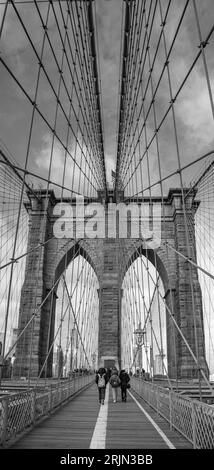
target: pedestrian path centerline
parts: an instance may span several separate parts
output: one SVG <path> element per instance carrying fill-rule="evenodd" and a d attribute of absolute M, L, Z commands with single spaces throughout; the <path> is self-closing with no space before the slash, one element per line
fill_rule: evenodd
<path fill-rule="evenodd" d="M 95 426 L 92 438 L 90 444 L 89 448 L 92 449 L 105 449 L 106 441 L 107 422 L 108 412 L 109 390 L 109 384 L 107 384 L 106 391 L 105 400 L 104 405 L 101 405 L 97 420 Z"/>
<path fill-rule="evenodd" d="M 138 401 L 129 390 L 128 392 L 129 394 L 135 402 L 140 409 L 151 423 L 163 439 L 167 445 L 170 449 L 175 449 L 175 447 L 172 443 L 167 437 L 165 434 L 157 424 L 146 411 Z"/>

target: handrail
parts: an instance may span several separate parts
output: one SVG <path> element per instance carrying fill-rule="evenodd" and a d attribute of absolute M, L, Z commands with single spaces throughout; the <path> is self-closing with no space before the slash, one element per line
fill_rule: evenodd
<path fill-rule="evenodd" d="M 170 428 L 174 428 L 185 437 L 188 441 L 192 443 L 194 449 L 214 449 L 214 406 L 186 397 L 182 396 L 176 392 L 160 386 L 156 384 L 132 377 L 131 381 L 131 385 L 134 391 L 141 397 L 161 416 L 169 422 Z"/>
<path fill-rule="evenodd" d="M 69 399 L 77 392 L 93 382 L 94 382 L 94 375 L 89 375 L 85 374 L 80 376 L 78 375 L 62 381 L 58 383 L 58 387 L 54 384 L 15 393 L 11 393 L 4 396 L 0 397 L 0 447 L 4 447 L 8 446 L 24 431 L 28 429 L 30 430 L 40 419 L 46 416 L 57 407 L 64 403 Z"/>

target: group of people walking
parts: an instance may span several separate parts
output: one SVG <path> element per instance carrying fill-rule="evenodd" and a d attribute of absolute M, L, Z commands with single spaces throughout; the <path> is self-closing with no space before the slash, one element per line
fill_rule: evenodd
<path fill-rule="evenodd" d="M 98 387 L 99 396 L 99 400 L 100 404 L 104 404 L 106 387 L 108 382 L 111 385 L 113 402 L 116 403 L 118 399 L 118 390 L 121 389 L 121 398 L 122 402 L 126 402 L 127 398 L 127 388 L 130 388 L 130 378 L 127 372 L 123 368 L 119 373 L 116 367 L 107 370 L 102 366 L 97 372 L 95 381 Z"/>

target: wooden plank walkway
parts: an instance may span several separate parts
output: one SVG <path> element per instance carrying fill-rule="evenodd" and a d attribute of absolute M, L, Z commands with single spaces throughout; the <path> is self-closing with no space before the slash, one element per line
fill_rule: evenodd
<path fill-rule="evenodd" d="M 14 444 L 10 449 L 89 449 L 92 437 L 100 410 L 100 405 L 98 402 L 98 394 L 96 385 L 94 384 L 90 387 L 81 393 L 51 416 L 38 425 L 21 439 Z M 119 398 L 117 403 L 113 403 L 112 398 L 111 390 L 109 390 L 109 399 L 107 412 L 107 424 L 105 446 L 106 449 L 168 449 L 170 448 L 130 395 L 126 403 L 121 401 L 119 389 Z M 144 409 L 154 420 L 162 431 L 171 442 L 175 448 L 182 449 L 190 449 L 193 447 L 178 433 L 170 429 L 168 424 L 160 417 L 141 399 L 132 391 L 133 395 Z"/>

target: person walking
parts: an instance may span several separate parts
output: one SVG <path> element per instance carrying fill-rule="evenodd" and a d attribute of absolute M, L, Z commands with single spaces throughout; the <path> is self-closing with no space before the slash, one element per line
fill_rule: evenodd
<path fill-rule="evenodd" d="M 123 369 L 122 369 L 119 375 L 119 376 L 121 383 L 121 396 L 122 402 L 126 402 L 127 400 L 127 388 L 129 388 L 128 383 L 130 382 L 130 378 L 127 372 Z"/>
<path fill-rule="evenodd" d="M 109 381 L 111 374 L 111 369 L 109 368 L 107 368 L 106 373 L 108 380 Z"/>
<path fill-rule="evenodd" d="M 99 403 L 103 405 L 104 405 L 106 387 L 108 380 L 106 373 L 106 369 L 102 367 L 100 367 L 96 375 L 95 381 L 97 385 L 99 394 Z"/>
<path fill-rule="evenodd" d="M 118 392 L 118 388 L 120 385 L 120 379 L 118 375 L 118 372 L 115 366 L 112 370 L 111 376 L 109 382 L 112 388 L 112 394 L 113 402 L 116 403 L 117 401 Z"/>

